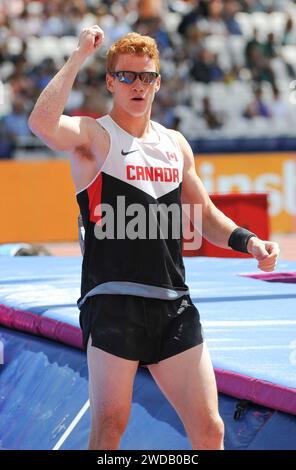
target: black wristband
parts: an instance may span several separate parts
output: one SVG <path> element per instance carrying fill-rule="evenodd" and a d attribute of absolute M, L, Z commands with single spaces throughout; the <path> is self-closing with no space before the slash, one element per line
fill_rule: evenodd
<path fill-rule="evenodd" d="M 242 227 L 237 227 L 231 234 L 228 241 L 228 246 L 230 246 L 233 250 L 245 253 L 248 253 L 247 248 L 247 244 L 250 238 L 253 237 L 257 237 L 257 235 Z"/>

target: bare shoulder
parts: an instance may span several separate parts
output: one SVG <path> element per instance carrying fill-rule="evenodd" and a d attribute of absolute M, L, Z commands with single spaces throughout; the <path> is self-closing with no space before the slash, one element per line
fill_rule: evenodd
<path fill-rule="evenodd" d="M 54 129 L 48 129 L 40 123 L 37 128 L 36 124 L 31 130 L 47 145 L 54 150 L 67 153 L 72 156 L 82 151 L 86 153 L 86 150 L 91 148 L 93 140 L 95 139 L 103 144 L 107 138 L 105 130 L 99 124 L 96 120 L 90 117 L 82 116 L 75 116 L 61 115 Z"/>

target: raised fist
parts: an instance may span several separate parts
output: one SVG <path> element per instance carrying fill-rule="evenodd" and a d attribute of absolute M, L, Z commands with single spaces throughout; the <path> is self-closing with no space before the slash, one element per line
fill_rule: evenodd
<path fill-rule="evenodd" d="M 77 47 L 79 51 L 86 57 L 90 55 L 96 51 L 101 45 L 104 39 L 104 33 L 102 29 L 97 25 L 95 25 L 88 28 L 84 28 L 81 33 L 79 38 L 79 42 Z"/>

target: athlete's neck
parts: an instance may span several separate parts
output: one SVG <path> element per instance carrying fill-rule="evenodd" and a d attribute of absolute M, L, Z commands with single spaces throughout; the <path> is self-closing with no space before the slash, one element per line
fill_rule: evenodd
<path fill-rule="evenodd" d="M 109 114 L 114 121 L 123 129 L 127 132 L 135 137 L 140 138 L 144 138 L 150 135 L 151 133 L 150 114 L 137 117 L 132 116 L 122 110 L 113 108 Z"/>

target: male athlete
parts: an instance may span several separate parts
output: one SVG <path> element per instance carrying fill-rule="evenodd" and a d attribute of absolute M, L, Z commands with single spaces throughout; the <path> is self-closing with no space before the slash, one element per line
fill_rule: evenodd
<path fill-rule="evenodd" d="M 167 129 L 150 119 L 152 103 L 161 83 L 159 57 L 156 43 L 152 38 L 131 32 L 111 46 L 107 54 L 106 87 L 113 96 L 113 107 L 110 113 L 97 120 L 89 117 L 70 117 L 62 114 L 73 84 L 84 61 L 101 46 L 104 36 L 102 29 L 96 25 L 82 31 L 77 47 L 62 68 L 42 92 L 29 119 L 30 128 L 51 148 L 69 153 L 72 173 L 85 232 L 85 241 L 82 274 L 81 296 L 78 302 L 84 345 L 87 350 L 91 412 L 91 426 L 89 449 L 118 449 L 129 419 L 134 379 L 139 363 L 146 365 L 160 388 L 175 409 L 182 421 L 193 449 L 223 449 L 224 426 L 218 411 L 217 391 L 213 369 L 200 324 L 199 314 L 192 302 L 186 285 L 182 254 L 182 237 L 171 235 L 178 222 L 178 210 L 166 217 L 170 233 L 166 236 L 155 235 L 153 224 L 158 228 L 160 223 L 156 212 L 159 207 L 181 208 L 181 202 L 202 205 L 203 236 L 217 246 L 250 253 L 258 262 L 258 267 L 264 271 L 273 271 L 280 250 L 276 243 L 261 240 L 254 234 L 238 226 L 214 206 L 195 170 L 193 153 L 185 138 L 179 132 Z M 135 215 L 141 212 L 141 217 L 135 225 Z M 107 225 L 106 212 L 110 215 Z"/>

